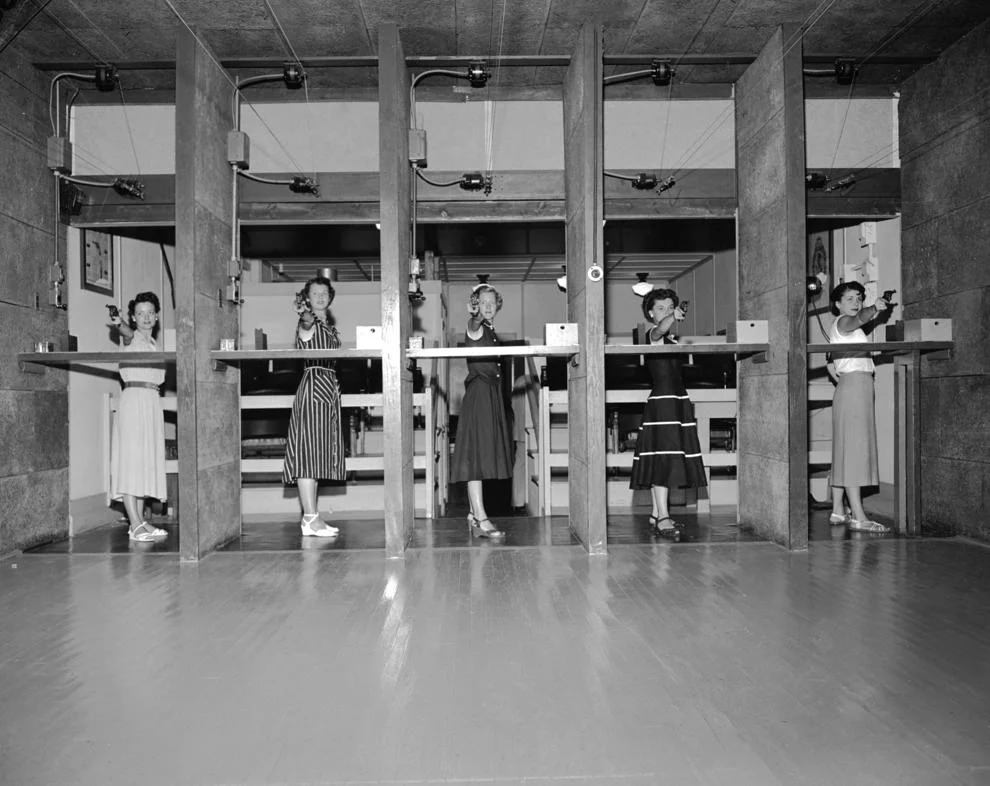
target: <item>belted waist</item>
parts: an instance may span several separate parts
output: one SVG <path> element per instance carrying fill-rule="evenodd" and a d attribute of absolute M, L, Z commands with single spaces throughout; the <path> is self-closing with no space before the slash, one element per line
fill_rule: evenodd
<path fill-rule="evenodd" d="M 151 389 L 157 391 L 159 390 L 159 385 L 154 383 L 141 381 L 130 381 L 124 383 L 124 388 L 142 388 Z"/>

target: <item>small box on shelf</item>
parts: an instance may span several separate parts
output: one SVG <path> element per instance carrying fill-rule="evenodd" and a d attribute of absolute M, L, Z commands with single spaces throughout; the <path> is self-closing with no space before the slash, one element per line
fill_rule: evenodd
<path fill-rule="evenodd" d="M 742 320 L 728 323 L 726 330 L 726 342 L 736 344 L 764 344 L 769 343 L 768 320 Z"/>
<path fill-rule="evenodd" d="M 357 325 L 355 329 L 356 349 L 381 349 L 383 345 L 381 333 L 382 329 L 380 325 L 368 326 Z"/>
<path fill-rule="evenodd" d="M 903 340 L 908 341 L 952 341 L 952 319 L 915 319 L 913 320 L 905 320 L 903 324 Z"/>
<path fill-rule="evenodd" d="M 576 323 L 545 323 L 545 344 L 548 346 L 565 346 L 578 344 L 578 327 Z"/>

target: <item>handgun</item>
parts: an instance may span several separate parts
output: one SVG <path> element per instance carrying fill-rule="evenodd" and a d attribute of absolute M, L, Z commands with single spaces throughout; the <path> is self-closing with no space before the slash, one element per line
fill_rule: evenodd
<path fill-rule="evenodd" d="M 892 302 L 892 299 L 897 290 L 892 289 L 888 290 L 884 290 L 881 296 L 888 303 L 888 307 L 892 308 L 896 304 Z"/>
<path fill-rule="evenodd" d="M 106 307 L 109 313 L 109 318 L 112 320 L 120 318 L 119 308 L 114 304 L 106 304 Z"/>

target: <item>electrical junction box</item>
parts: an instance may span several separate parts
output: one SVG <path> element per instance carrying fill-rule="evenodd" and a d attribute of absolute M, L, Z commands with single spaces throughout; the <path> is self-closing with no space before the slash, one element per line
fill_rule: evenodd
<path fill-rule="evenodd" d="M 575 323 L 545 323 L 545 345 L 550 346 L 561 346 L 576 345 L 579 343 L 578 334 L 578 325 Z"/>
<path fill-rule="evenodd" d="M 68 139 L 63 137 L 52 136 L 47 138 L 47 165 L 50 170 L 69 175 L 72 171 L 72 144 Z"/>
<path fill-rule="evenodd" d="M 915 319 L 913 320 L 905 320 L 903 324 L 903 341 L 952 341 L 952 319 Z"/>
<path fill-rule="evenodd" d="M 229 163 L 236 166 L 241 169 L 246 170 L 250 169 L 250 143 L 248 135 L 244 132 L 235 130 L 228 133 L 227 144 L 227 158 Z"/>
<path fill-rule="evenodd" d="M 859 242 L 861 247 L 877 243 L 877 223 L 872 221 L 870 222 L 863 222 L 860 226 L 860 233 Z"/>
<path fill-rule="evenodd" d="M 427 168 L 427 150 L 426 131 L 423 129 L 414 129 L 409 129 L 408 142 L 409 140 L 409 160 L 412 165 L 421 168 Z"/>
<path fill-rule="evenodd" d="M 355 327 L 356 335 L 356 349 L 380 349 L 383 347 L 382 336 L 382 327 L 378 325 L 374 326 L 363 326 L 359 325 Z"/>
<path fill-rule="evenodd" d="M 764 344 L 769 343 L 768 320 L 750 320 L 748 321 L 737 321 L 728 323 L 726 333 L 726 339 L 728 343 L 751 344 Z"/>

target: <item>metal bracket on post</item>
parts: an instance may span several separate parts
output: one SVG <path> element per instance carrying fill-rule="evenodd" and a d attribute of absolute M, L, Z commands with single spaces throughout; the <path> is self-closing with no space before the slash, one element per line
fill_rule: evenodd
<path fill-rule="evenodd" d="M 21 373 L 27 373 L 31 374 L 42 375 L 46 373 L 47 369 L 46 365 L 20 359 L 18 361 L 18 368 Z"/>

